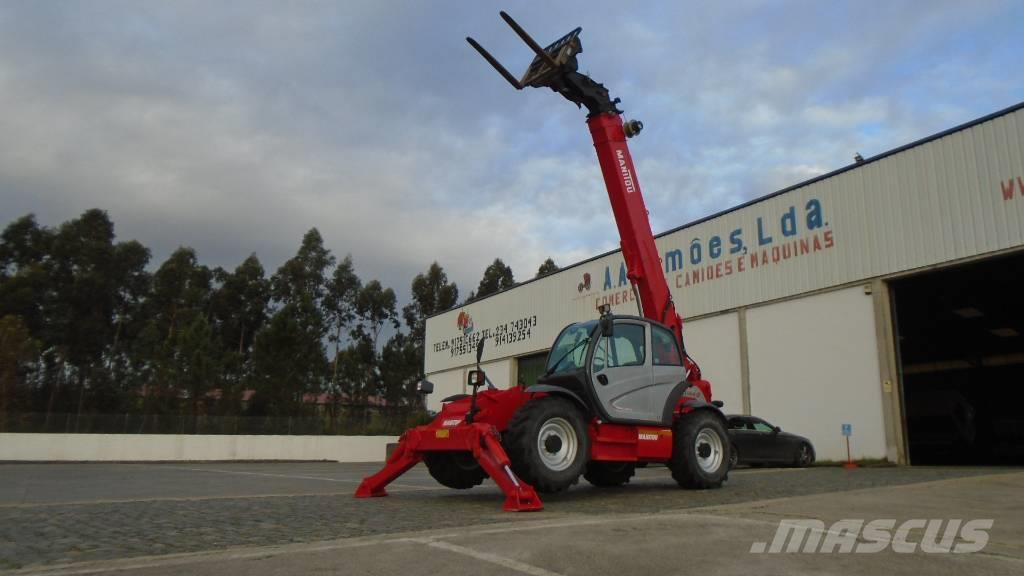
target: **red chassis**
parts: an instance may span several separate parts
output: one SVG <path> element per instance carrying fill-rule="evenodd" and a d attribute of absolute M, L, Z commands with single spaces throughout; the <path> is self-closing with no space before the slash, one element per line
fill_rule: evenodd
<path fill-rule="evenodd" d="M 511 463 L 501 443 L 501 437 L 513 415 L 521 406 L 532 399 L 542 397 L 546 393 L 529 393 L 519 386 L 505 390 L 487 390 L 477 394 L 478 411 L 472 424 L 465 421 L 471 400 L 467 397 L 446 403 L 432 423 L 408 430 L 401 436 L 399 445 L 389 458 L 381 471 L 364 479 L 355 493 L 356 498 L 387 496 L 386 486 L 421 461 L 427 451 L 468 451 L 505 494 L 504 511 L 534 511 L 543 509 L 543 505 L 536 491 L 512 472 Z M 590 423 L 591 452 L 590 459 L 596 461 L 667 462 L 673 455 L 673 430 L 668 427 L 621 425 L 600 422 L 593 418 Z M 677 405 L 677 416 L 690 412 L 693 399 L 685 396 Z"/>

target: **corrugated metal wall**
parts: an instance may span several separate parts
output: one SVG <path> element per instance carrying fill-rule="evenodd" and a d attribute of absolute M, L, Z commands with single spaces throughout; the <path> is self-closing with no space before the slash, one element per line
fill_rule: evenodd
<path fill-rule="evenodd" d="M 698 316 L 907 270 L 1024 245 L 1024 109 L 1017 110 L 691 226 L 663 235 L 657 241 L 672 294 L 685 316 Z M 515 356 L 548 348 L 560 329 L 569 323 L 596 317 L 595 305 L 608 300 L 617 313 L 637 313 L 619 252 L 614 253 L 427 320 L 427 374 L 471 363 L 476 339 L 488 334 L 487 359 Z M 1005 199 L 1008 181 L 1012 198 Z"/>

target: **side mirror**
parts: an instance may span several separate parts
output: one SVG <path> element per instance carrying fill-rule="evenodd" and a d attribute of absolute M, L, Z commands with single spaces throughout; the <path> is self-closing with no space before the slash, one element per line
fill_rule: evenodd
<path fill-rule="evenodd" d="M 423 379 L 418 382 L 416 386 L 416 391 L 421 394 L 425 395 L 430 394 L 434 391 L 434 384 L 426 379 Z"/>
<path fill-rule="evenodd" d="M 471 370 L 468 374 L 468 383 L 470 387 L 477 388 L 486 383 L 486 376 L 484 370 Z"/>
<path fill-rule="evenodd" d="M 614 319 L 611 313 L 611 307 L 607 304 L 602 304 L 598 309 L 601 315 L 600 317 L 599 324 L 601 330 L 602 336 L 611 337 L 613 336 L 614 324 Z"/>
<path fill-rule="evenodd" d="M 774 426 L 773 428 L 773 432 L 776 434 L 780 433 L 781 432 L 781 428 L 778 426 Z"/>
<path fill-rule="evenodd" d="M 486 337 L 482 337 L 477 345 L 476 358 L 476 363 L 479 364 L 482 358 Z"/>

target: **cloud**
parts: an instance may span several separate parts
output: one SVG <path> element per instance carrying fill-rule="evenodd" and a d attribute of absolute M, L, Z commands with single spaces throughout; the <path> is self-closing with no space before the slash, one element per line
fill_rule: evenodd
<path fill-rule="evenodd" d="M 528 279 L 549 255 L 562 266 L 617 246 L 617 235 L 582 113 L 547 90 L 512 91 L 462 40 L 471 33 L 517 72 L 531 57 L 490 6 L 452 2 L 219 2 L 97 2 L 8 3 L 0 6 L 0 217 L 5 223 L 29 211 L 51 226 L 95 205 L 110 210 L 121 238 L 136 238 L 152 248 L 158 262 L 180 244 L 193 245 L 207 265 L 234 266 L 254 250 L 272 271 L 294 252 L 305 230 L 316 225 L 335 254 L 351 253 L 363 278 L 379 277 L 406 298 L 411 277 L 437 259 L 468 294 L 495 256 L 511 264 L 518 279 Z M 579 6 L 526 3 L 513 14 L 542 42 L 580 24 L 585 28 L 581 65 L 621 97 L 628 114 L 646 121 L 645 133 L 630 143 L 656 232 L 664 230 L 852 162 L 854 151 L 869 156 L 1013 103 L 1024 82 L 1008 72 L 1017 58 L 1011 22 L 1020 21 L 1021 9 L 1012 3 L 932 3 L 925 14 L 915 5 L 728 3 L 724 5 L 643 4 L 624 11 L 619 3 L 599 2 Z"/>

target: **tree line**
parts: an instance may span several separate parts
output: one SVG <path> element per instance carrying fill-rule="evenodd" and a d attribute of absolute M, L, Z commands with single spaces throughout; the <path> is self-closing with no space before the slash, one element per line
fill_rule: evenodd
<path fill-rule="evenodd" d="M 350 255 L 338 260 L 315 227 L 305 234 L 296 253 L 270 275 L 254 253 L 232 270 L 202 265 L 195 250 L 182 245 L 154 270 L 150 250 L 136 240 L 116 241 L 113 222 L 104 210 L 92 209 L 54 228 L 40 225 L 31 213 L 8 224 L 0 237 L 0 431 L 12 429 L 12 419 L 23 413 L 39 416 L 45 430 L 56 415 L 110 414 L 177 415 L 185 423 L 209 416 L 320 417 L 328 424 L 355 413 L 364 418 L 371 405 L 403 409 L 403 415 L 422 408 L 414 389 L 423 369 L 425 318 L 459 303 L 459 289 L 436 261 L 411 280 L 411 302 L 399 310 L 395 291 L 376 280 L 362 281 Z M 510 287 L 515 283 L 511 268 L 495 258 L 467 302 Z M 538 269 L 538 276 L 558 270 L 550 258 Z"/>

